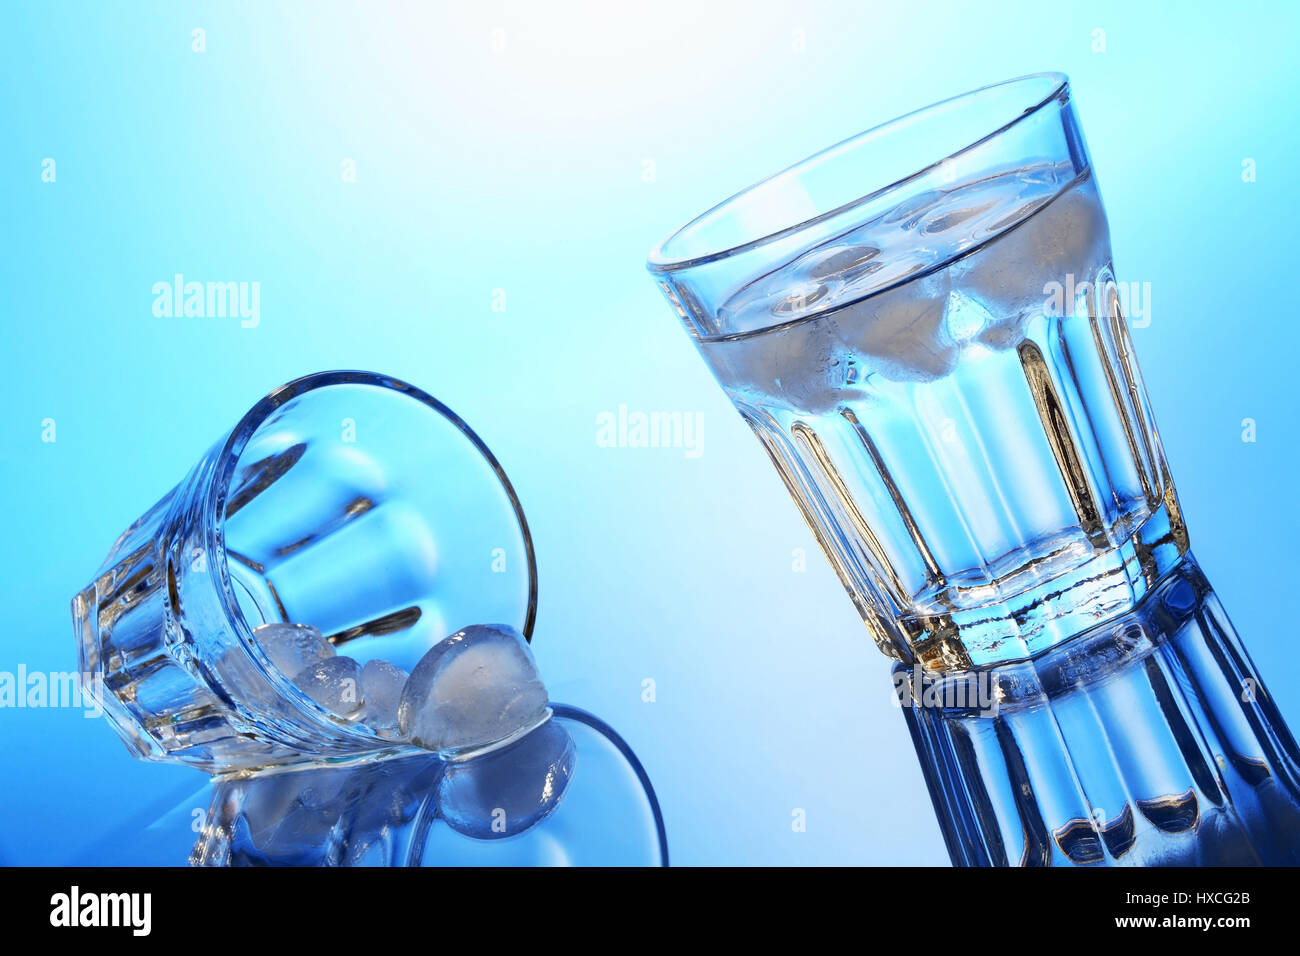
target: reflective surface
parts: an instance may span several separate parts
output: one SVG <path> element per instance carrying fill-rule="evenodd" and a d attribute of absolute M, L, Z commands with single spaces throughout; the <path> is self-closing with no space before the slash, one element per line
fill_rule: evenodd
<path fill-rule="evenodd" d="M 656 866 L 669 864 L 665 828 L 654 789 L 634 753 L 612 728 L 587 712 L 560 703 L 549 721 L 511 744 L 469 760 L 445 762 L 431 753 L 342 768 L 290 770 L 213 783 L 153 818 L 109 837 L 121 861 L 146 865 L 176 865 L 188 857 L 191 864 L 207 866 L 284 865 L 309 866 L 573 865 Z"/>
<path fill-rule="evenodd" d="M 1079 636 L 1066 647 L 1026 664 L 1008 665 L 983 672 L 968 685 L 984 692 L 986 698 L 955 707 L 942 691 L 961 680 L 957 675 L 912 679 L 902 664 L 895 669 L 896 683 L 954 862 L 969 865 L 1300 865 L 1300 757 L 1295 742 L 1208 583 L 1190 557 L 1133 612 Z"/>

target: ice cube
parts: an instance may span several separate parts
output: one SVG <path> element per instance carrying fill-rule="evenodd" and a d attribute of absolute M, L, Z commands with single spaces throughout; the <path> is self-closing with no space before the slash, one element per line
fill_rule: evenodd
<path fill-rule="evenodd" d="M 497 839 L 517 835 L 537 824 L 559 804 L 573 772 L 576 753 L 574 741 L 558 721 L 551 719 L 506 746 L 466 760 L 450 762 L 439 786 L 438 797 L 439 814 L 456 831 L 478 839 Z"/>
<path fill-rule="evenodd" d="M 1093 281 L 1108 258 L 1108 232 L 1105 216 L 1093 185 L 1089 183 L 1067 191 L 964 261 L 959 282 L 966 291 L 978 297 L 995 318 L 1014 322 L 1026 316 L 1050 314 L 1054 309 L 1048 287 L 1077 288 Z M 1067 304 L 1066 312 L 1073 311 L 1073 303 Z"/>
<path fill-rule="evenodd" d="M 851 396 L 845 394 L 845 389 L 852 387 L 849 377 L 850 359 L 828 325 L 814 321 L 767 333 L 739 342 L 720 345 L 712 350 L 710 358 L 717 376 L 724 386 L 739 393 L 755 393 L 763 403 L 774 403 L 805 413 L 816 414 L 828 411 Z"/>
<path fill-rule="evenodd" d="M 343 656 L 337 656 L 320 660 L 294 677 L 294 681 L 302 691 L 323 707 L 341 716 L 356 716 L 364 703 L 361 691 L 361 668 L 354 659 Z"/>
<path fill-rule="evenodd" d="M 272 622 L 255 627 L 253 634 L 267 656 L 276 667 L 287 676 L 293 676 L 309 668 L 319 661 L 333 657 L 336 651 L 317 628 L 306 624 L 287 622 Z"/>
<path fill-rule="evenodd" d="M 398 713 L 401 736 L 417 745 L 433 751 L 457 751 L 494 743 L 538 722 L 546 713 L 549 698 L 538 674 L 532 653 L 521 634 L 505 624 L 472 625 L 443 640 L 428 651 L 414 669 L 403 691 Z"/>
<path fill-rule="evenodd" d="M 398 709 L 404 687 L 409 676 L 406 672 L 385 660 L 376 659 L 367 662 L 361 671 L 360 680 L 361 693 L 364 703 L 363 721 L 377 731 L 396 733 L 398 728 Z"/>
<path fill-rule="evenodd" d="M 948 272 L 944 270 L 912 281 L 852 304 L 833 316 L 840 338 L 853 352 L 866 357 L 861 364 L 890 380 L 922 382 L 940 378 L 952 371 L 959 357 L 960 348 L 949 332 L 945 320 L 951 288 Z"/>
<path fill-rule="evenodd" d="M 261 711 L 272 719 L 291 718 L 293 711 L 293 704 L 269 678 L 267 673 L 253 658 L 245 647 L 238 645 L 225 650 L 220 656 L 217 669 L 223 689 L 232 697 L 241 701 L 251 709 Z M 253 741 L 242 738 L 232 741 L 229 756 L 233 757 L 242 748 L 253 746 Z"/>

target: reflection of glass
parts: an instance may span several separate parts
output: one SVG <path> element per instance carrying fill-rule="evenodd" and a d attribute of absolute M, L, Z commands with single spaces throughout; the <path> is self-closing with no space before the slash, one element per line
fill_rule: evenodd
<path fill-rule="evenodd" d="M 663 825 L 654 791 L 632 751 L 606 724 L 579 709 L 557 704 L 550 719 L 525 736 L 495 750 L 464 760 L 445 762 L 430 753 L 335 769 L 306 769 L 218 782 L 190 862 L 199 865 L 614 865 L 666 865 L 668 861 Z"/>
<path fill-rule="evenodd" d="M 530 636 L 536 607 L 536 577 L 529 531 L 514 492 L 495 458 L 463 421 L 426 393 L 395 379 L 364 372 L 327 372 L 292 381 L 263 399 L 197 463 L 180 485 L 121 535 L 95 579 L 73 602 L 82 673 L 100 681 L 106 712 L 134 754 L 150 759 L 174 759 L 217 774 L 318 760 L 365 759 L 403 750 L 363 723 L 335 715 L 311 699 L 273 665 L 252 630 L 267 621 L 305 622 L 320 628 L 340 654 L 362 663 L 383 659 L 409 671 L 427 650 L 462 625 L 482 621 L 505 621 Z"/>
<path fill-rule="evenodd" d="M 1187 532 L 1136 362 L 1122 306 L 1128 290 L 1114 276 L 1105 215 L 1065 78 L 1042 74 L 994 86 L 924 109 L 832 148 L 741 193 L 690 223 L 653 252 L 648 266 L 717 378 L 770 455 L 882 651 L 899 661 L 909 719 L 954 860 L 961 862 L 1189 862 L 1224 858 L 1221 841 L 1236 842 L 1228 858 L 1300 862 L 1296 747 L 1189 555 Z M 984 690 L 977 708 L 928 703 L 959 687 Z M 1100 721 L 1071 735 L 1061 725 L 1079 707 Z M 1179 653 L 1199 659 L 1198 681 L 1169 669 Z M 1183 582 L 1176 613 L 1154 609 L 1175 579 Z M 1132 840 L 1105 839 L 1115 826 L 1131 828 Z M 1179 805 L 1172 816 L 1150 808 Z"/>

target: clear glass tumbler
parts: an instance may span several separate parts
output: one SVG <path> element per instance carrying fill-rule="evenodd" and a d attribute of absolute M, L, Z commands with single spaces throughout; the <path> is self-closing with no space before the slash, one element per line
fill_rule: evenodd
<path fill-rule="evenodd" d="M 530 637 L 536 610 L 537 578 L 529 529 L 512 486 L 486 444 L 451 410 L 416 387 L 383 375 L 352 370 L 309 375 L 276 389 L 254 406 L 191 470 L 181 483 L 121 535 L 92 582 L 71 602 L 83 679 L 91 681 L 119 735 L 139 758 L 182 761 L 214 774 L 231 775 L 309 763 L 338 763 L 420 752 L 358 718 L 341 716 L 318 703 L 278 669 L 255 635 L 257 626 L 276 621 L 318 627 L 339 653 L 360 663 L 383 659 L 409 672 L 431 646 L 467 624 L 502 621 Z"/>
<path fill-rule="evenodd" d="M 653 251 L 648 267 L 730 399 L 765 447 L 881 650 L 896 661 L 895 682 L 954 862 L 968 864 L 1300 862 L 1300 794 L 1295 743 L 1190 553 L 1187 532 L 1132 347 L 1124 307 L 1129 290 L 1114 276 L 1106 217 L 1065 76 L 1046 73 L 998 84 L 931 106 L 841 143 L 736 195 L 688 224 Z"/>

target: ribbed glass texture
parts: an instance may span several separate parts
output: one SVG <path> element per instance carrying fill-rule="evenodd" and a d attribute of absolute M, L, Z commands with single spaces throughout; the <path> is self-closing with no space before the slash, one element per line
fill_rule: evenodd
<path fill-rule="evenodd" d="M 652 253 L 648 267 L 718 380 L 768 453 L 880 648 L 895 661 L 909 722 L 954 862 L 992 864 L 1298 862 L 1300 825 L 1295 745 L 1190 554 L 1188 534 L 1129 333 L 1144 289 L 1116 275 L 1101 195 L 1065 77 L 1041 74 L 978 90 L 907 116 L 831 148 L 737 195 L 690 223 Z"/>
<path fill-rule="evenodd" d="M 1038 77 L 984 90 L 845 144 L 755 187 L 689 226 L 660 249 L 700 252 L 690 244 L 728 220 L 760 221 L 752 207 L 816 213 L 809 221 L 728 251 L 681 261 L 652 260 L 652 270 L 734 404 L 761 440 L 883 651 L 936 668 L 979 666 L 1032 656 L 1104 618 L 1130 609 L 1188 548 L 1181 516 L 1136 361 L 1112 264 L 1105 214 L 1067 87 L 1060 77 Z M 881 174 L 873 153 L 896 137 L 922 144 L 948 141 L 953 118 L 973 115 L 998 132 L 895 184 L 853 200 Z"/>
<path fill-rule="evenodd" d="M 953 860 L 965 865 L 1300 865 L 1300 757 L 1293 739 L 1207 581 L 1190 558 L 1132 613 L 1123 616 L 1030 663 L 993 668 L 981 675 L 992 707 L 970 692 L 965 707 L 948 706 L 955 696 L 938 686 L 952 678 L 918 677 L 901 664 L 894 671 L 901 698 Z"/>

